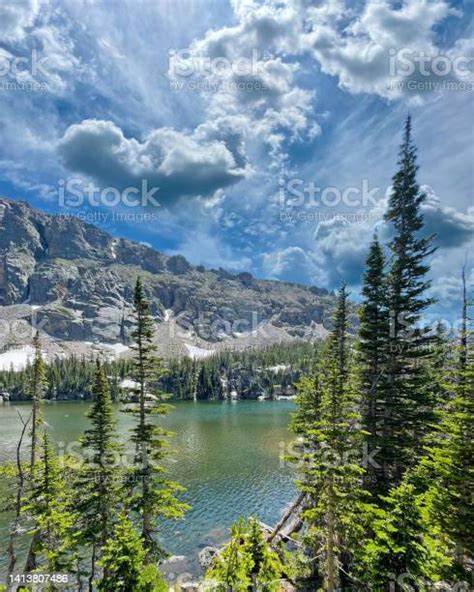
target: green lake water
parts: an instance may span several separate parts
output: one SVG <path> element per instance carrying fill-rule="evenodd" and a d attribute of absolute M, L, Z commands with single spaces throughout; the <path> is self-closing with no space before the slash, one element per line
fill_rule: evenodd
<path fill-rule="evenodd" d="M 282 511 L 296 495 L 292 469 L 280 462 L 280 455 L 291 438 L 287 428 L 293 404 L 285 401 L 269 402 L 240 401 L 236 402 L 177 402 L 171 415 L 156 420 L 175 433 L 172 442 L 173 452 L 169 465 L 170 477 L 184 485 L 188 491 L 181 497 L 193 507 L 182 521 L 165 524 L 160 533 L 165 546 L 171 553 L 195 557 L 199 549 L 206 545 L 221 543 L 226 539 L 230 525 L 241 516 L 255 515 L 265 523 L 272 524 L 278 520 Z M 88 408 L 88 403 L 57 402 L 45 404 L 45 418 L 54 439 L 62 448 L 76 441 L 88 424 L 85 414 Z M 12 403 L 0 406 L 0 460 L 13 458 L 21 427 L 17 412 L 28 415 L 29 405 Z M 5 518 L 0 518 L 0 572 L 5 570 L 5 556 L 8 524 Z M 117 412 L 119 432 L 125 437 L 134 420 L 132 416 Z"/>

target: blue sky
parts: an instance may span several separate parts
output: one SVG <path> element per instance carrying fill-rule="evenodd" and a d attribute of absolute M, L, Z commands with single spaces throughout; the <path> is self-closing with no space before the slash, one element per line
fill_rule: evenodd
<path fill-rule="evenodd" d="M 84 216 L 114 234 L 145 242 L 167 253 L 182 253 L 194 264 L 251 272 L 257 276 L 305 283 L 333 289 L 344 277 L 356 296 L 367 247 L 376 227 L 383 238 L 389 233 L 382 220 L 396 163 L 402 125 L 408 112 L 412 114 L 415 141 L 419 150 L 419 180 L 428 195 L 424 208 L 428 230 L 436 232 L 439 248 L 432 262 L 433 291 L 441 314 L 452 315 L 459 305 L 459 273 L 472 243 L 474 223 L 473 182 L 472 2 L 450 2 L 446 0 L 364 1 L 272 0 L 16 0 L 0 4 L 0 195 L 23 200 L 51 212 Z M 132 206 L 123 196 L 135 188 L 140 191 L 140 206 Z M 143 184 L 156 191 L 150 199 Z"/>

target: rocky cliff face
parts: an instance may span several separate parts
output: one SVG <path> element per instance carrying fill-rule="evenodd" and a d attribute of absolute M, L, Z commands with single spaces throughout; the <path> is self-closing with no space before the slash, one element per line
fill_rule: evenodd
<path fill-rule="evenodd" d="M 29 341 L 28 329 L 19 331 L 18 327 L 38 327 L 53 348 L 67 345 L 80 352 L 80 344 L 96 344 L 116 351 L 125 350 L 131 325 L 133 287 L 138 275 L 142 276 L 157 325 L 157 339 L 162 355 L 187 355 L 202 356 L 221 348 L 239 348 L 298 338 L 314 338 L 324 336 L 333 305 L 334 298 L 324 290 L 274 281 L 256 280 L 248 272 L 235 275 L 222 270 L 208 270 L 190 265 L 183 256 L 168 256 L 138 243 L 114 237 L 93 226 L 72 217 L 52 216 L 33 209 L 27 203 L 0 199 L 0 350 Z"/>

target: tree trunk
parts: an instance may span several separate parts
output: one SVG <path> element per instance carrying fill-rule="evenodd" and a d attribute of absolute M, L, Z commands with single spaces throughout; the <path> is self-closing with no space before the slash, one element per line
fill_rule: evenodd
<path fill-rule="evenodd" d="M 35 549 L 36 545 L 39 540 L 39 535 L 36 533 L 34 533 L 29 549 L 27 559 L 25 565 L 25 573 L 30 573 L 37 568 L 37 561 Z"/>
<path fill-rule="evenodd" d="M 93 584 L 95 576 L 96 553 L 96 546 L 94 543 L 92 547 L 91 567 L 91 571 L 90 576 L 88 581 L 89 585 L 89 592 L 93 592 Z"/>
<path fill-rule="evenodd" d="M 334 505 L 334 495 L 331 483 L 329 487 L 328 507 L 327 522 L 328 526 L 327 545 L 327 558 L 326 567 L 327 571 L 326 575 L 327 591 L 330 592 L 335 592 L 337 583 L 337 572 L 335 552 L 335 528 Z"/>
<path fill-rule="evenodd" d="M 26 429 L 31 419 L 32 415 L 30 414 L 29 418 L 25 421 L 19 415 L 23 425 L 16 451 L 16 460 L 18 481 L 15 505 L 15 519 L 10 531 L 10 535 L 8 547 L 8 555 L 9 559 L 8 572 L 8 576 L 13 575 L 17 562 L 17 558 L 15 549 L 19 531 L 22 507 L 22 502 L 25 478 L 21 461 L 21 448 Z M 13 592 L 17 588 L 16 584 L 10 582 L 9 576 L 7 580 L 8 590 Z"/>
<path fill-rule="evenodd" d="M 298 506 L 302 504 L 303 501 L 306 496 L 306 492 L 302 492 L 283 515 L 281 519 L 275 526 L 273 530 L 267 538 L 267 542 L 271 543 L 276 536 L 281 530 L 291 516 L 294 511 Z"/>

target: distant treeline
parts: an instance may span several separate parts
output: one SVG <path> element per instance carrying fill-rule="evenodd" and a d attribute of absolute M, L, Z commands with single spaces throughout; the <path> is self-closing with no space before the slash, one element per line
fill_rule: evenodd
<path fill-rule="evenodd" d="M 173 399 L 184 400 L 188 399 L 213 400 L 225 399 L 234 396 L 245 398 L 270 397 L 281 394 L 291 394 L 294 383 L 298 381 L 300 377 L 313 371 L 320 343 L 298 342 L 276 344 L 260 349 L 248 349 L 244 351 L 228 351 L 215 354 L 207 358 L 198 360 L 189 358 L 171 359 L 165 362 L 168 371 L 166 375 L 160 379 L 156 386 L 171 395 Z M 46 399 L 70 400 L 91 399 L 94 380 L 95 366 L 93 358 L 71 356 L 67 358 L 55 358 L 46 367 L 48 385 L 45 394 Z M 0 389 L 9 393 L 11 400 L 28 400 L 27 386 L 30 382 L 32 367 L 28 366 L 20 371 L 9 370 L 0 371 Z M 109 378 L 112 397 L 117 400 L 126 395 L 126 391 L 120 387 L 122 381 L 132 376 L 132 363 L 130 359 L 104 362 L 104 368 Z"/>

